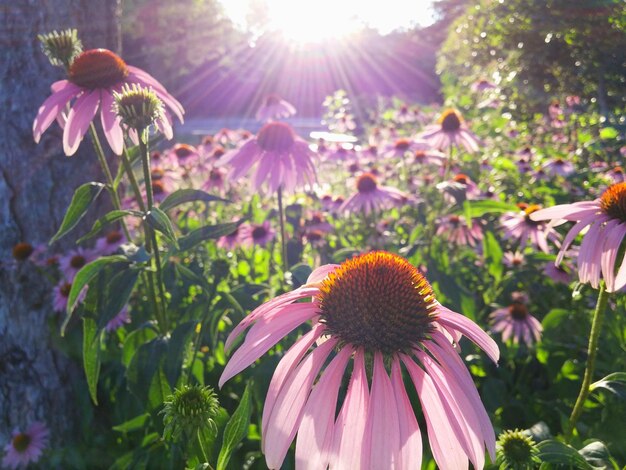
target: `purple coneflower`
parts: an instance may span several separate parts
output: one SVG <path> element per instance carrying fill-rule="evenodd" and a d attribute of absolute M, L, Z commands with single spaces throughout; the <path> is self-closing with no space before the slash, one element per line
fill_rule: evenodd
<path fill-rule="evenodd" d="M 105 329 L 107 332 L 111 332 L 117 330 L 125 324 L 129 324 L 131 320 L 130 317 L 130 313 L 128 305 L 125 305 L 120 311 L 117 315 L 107 322 Z"/>
<path fill-rule="evenodd" d="M 569 285 L 572 280 L 571 272 L 563 267 L 563 263 L 557 266 L 552 262 L 547 262 L 543 270 L 544 274 L 549 277 L 556 283 L 560 283 L 564 284 Z"/>
<path fill-rule="evenodd" d="M 407 152 L 423 151 L 428 150 L 432 150 L 431 145 L 425 141 L 405 138 L 401 138 L 396 140 L 393 144 L 389 144 L 386 148 L 384 154 L 386 157 L 390 157 L 401 158 L 405 156 Z"/>
<path fill-rule="evenodd" d="M 441 115 L 435 125 L 427 126 L 423 132 L 418 136 L 429 142 L 434 148 L 442 150 L 447 149 L 453 146 L 458 146 L 462 145 L 466 151 L 471 153 L 478 151 L 480 142 L 476 135 L 471 132 L 466 126 L 461 114 L 456 109 L 447 109 Z"/>
<path fill-rule="evenodd" d="M 448 215 L 438 219 L 437 226 L 436 235 L 444 235 L 448 241 L 457 245 L 464 246 L 468 245 L 474 247 L 478 241 L 483 240 L 483 233 L 479 223 L 475 222 L 469 227 L 464 217 L 456 215 Z"/>
<path fill-rule="evenodd" d="M 296 114 L 296 108 L 290 103 L 283 99 L 278 94 L 271 94 L 266 96 L 262 105 L 256 113 L 256 120 L 264 122 L 279 119 L 288 118 Z"/>
<path fill-rule="evenodd" d="M 41 136 L 55 120 L 64 125 L 63 142 L 64 152 L 69 156 L 74 154 L 99 109 L 104 133 L 111 148 L 118 156 L 122 153 L 124 142 L 123 131 L 120 125 L 120 119 L 113 110 L 113 92 L 121 92 L 123 85 L 137 84 L 148 88 L 152 88 L 158 97 L 182 122 L 184 110 L 178 101 L 170 95 L 156 79 L 141 69 L 127 65 L 117 54 L 105 49 L 91 49 L 83 52 L 73 60 L 68 72 L 68 79 L 55 82 L 50 86 L 53 93 L 41 106 L 33 124 L 33 131 L 35 142 L 39 142 Z M 167 110 L 156 124 L 168 139 L 172 137 L 171 118 Z M 76 99 L 66 119 L 64 114 L 67 104 Z"/>
<path fill-rule="evenodd" d="M 293 330 L 311 320 L 313 326 L 284 355 L 275 371 L 266 397 L 262 419 L 262 447 L 269 469 L 280 469 L 294 436 L 298 434 L 295 453 L 297 469 L 351 468 L 356 469 L 421 468 L 422 454 L 421 434 L 403 378 L 403 365 L 411 379 L 421 403 L 432 453 L 441 469 L 466 469 L 470 460 L 476 469 L 483 469 L 486 448 L 494 462 L 495 434 L 472 379 L 454 347 L 464 334 L 497 362 L 500 353 L 495 342 L 472 321 L 438 303 L 426 278 L 402 257 L 386 252 L 370 252 L 337 265 L 325 265 L 315 270 L 304 285 L 292 292 L 284 294 L 257 308 L 233 330 L 226 342 L 227 349 L 241 333 L 250 327 L 243 343 L 230 359 L 219 381 L 220 386 L 250 365 Z M 342 380 L 350 368 L 353 372 L 346 390 L 342 390 Z M 345 397 L 338 408 L 338 396 Z"/>
<path fill-rule="evenodd" d="M 470 87 L 472 91 L 478 92 L 482 92 L 494 89 L 498 87 L 492 82 L 491 82 L 484 78 L 482 78 L 473 83 L 472 83 L 471 87 Z"/>
<path fill-rule="evenodd" d="M 21 432 L 17 430 L 13 431 L 11 440 L 4 448 L 5 454 L 2 460 L 3 467 L 7 467 L 13 469 L 17 469 L 21 467 L 27 467 L 29 463 L 37 462 L 41 457 L 44 450 L 49 445 L 49 431 L 46 425 L 40 422 L 33 422 L 25 432 Z"/>
<path fill-rule="evenodd" d="M 614 184 L 619 183 L 626 181 L 623 168 L 620 166 L 616 166 L 611 169 L 611 170 L 607 172 L 605 176 L 606 176 L 610 179 L 611 179 Z"/>
<path fill-rule="evenodd" d="M 480 196 L 481 192 L 477 185 L 469 176 L 462 173 L 458 173 L 450 180 L 438 184 L 436 187 L 444 192 L 444 199 L 450 203 L 461 203 L 467 199 L 475 199 Z"/>
<path fill-rule="evenodd" d="M 447 157 L 443 153 L 436 150 L 415 150 L 413 162 L 418 165 L 429 165 L 442 166 Z"/>
<path fill-rule="evenodd" d="M 261 224 L 249 224 L 241 225 L 239 229 L 239 235 L 241 244 L 245 246 L 259 246 L 264 247 L 276 237 L 276 232 L 270 226 L 269 222 L 266 221 Z"/>
<path fill-rule="evenodd" d="M 96 242 L 95 248 L 95 252 L 99 256 L 107 256 L 115 253 L 122 244 L 126 243 L 127 240 L 122 232 L 118 230 L 111 230 L 103 237 L 99 238 Z"/>
<path fill-rule="evenodd" d="M 292 192 L 297 188 L 315 182 L 315 170 L 312 160 L 313 155 L 307 143 L 296 135 L 290 125 L 280 122 L 269 122 L 260 129 L 256 136 L 249 139 L 240 148 L 230 151 L 217 161 L 218 166 L 229 164 L 232 168 L 230 176 L 233 180 L 240 178 L 256 165 L 256 169 L 252 181 L 252 187 L 253 191 L 259 191 L 266 181 L 271 194 L 282 187 L 285 191 Z"/>
<path fill-rule="evenodd" d="M 558 175 L 566 177 L 570 175 L 575 171 L 573 163 L 565 160 L 561 158 L 555 158 L 546 163 L 542 167 L 546 174 L 553 176 Z"/>
<path fill-rule="evenodd" d="M 540 340 L 542 329 L 541 323 L 529 313 L 525 304 L 521 301 L 514 301 L 510 306 L 498 309 L 490 314 L 490 318 L 492 322 L 491 332 L 501 332 L 503 341 L 507 342 L 511 337 L 516 345 L 521 341 L 530 347 L 535 342 Z"/>
<path fill-rule="evenodd" d="M 408 198 L 406 194 L 395 188 L 387 186 L 380 186 L 375 176 L 371 173 L 364 173 L 357 178 L 356 183 L 357 192 L 344 201 L 338 212 L 348 212 L 352 213 L 359 212 L 364 212 L 366 216 L 375 211 L 376 211 L 406 202 Z"/>
<path fill-rule="evenodd" d="M 61 271 L 65 278 L 70 282 L 74 279 L 75 275 L 87 264 L 92 261 L 97 257 L 95 252 L 79 247 L 74 250 L 70 250 L 67 254 L 59 258 L 59 266 Z"/>
<path fill-rule="evenodd" d="M 234 231 L 227 235 L 225 235 L 219 238 L 216 243 L 217 247 L 225 249 L 230 250 L 237 247 L 237 246 L 241 245 L 241 236 L 240 227 L 236 227 Z"/>
<path fill-rule="evenodd" d="M 518 250 L 514 252 L 508 251 L 503 254 L 502 261 L 504 265 L 510 268 L 517 268 L 521 266 L 525 263 L 525 258 L 523 254 Z"/>
<path fill-rule="evenodd" d="M 200 154 L 197 148 L 188 144 L 182 143 L 178 143 L 164 152 L 163 163 L 167 168 L 177 168 L 182 167 L 188 169 L 194 167 L 198 162 L 200 158 Z"/>
<path fill-rule="evenodd" d="M 53 288 L 52 300 L 53 304 L 53 310 L 57 312 L 65 312 L 67 307 L 68 298 L 72 287 L 72 283 L 67 281 L 63 280 Z M 79 294 L 77 300 L 78 303 L 82 302 L 85 298 L 87 293 L 87 285 Z"/>
<path fill-rule="evenodd" d="M 560 264 L 566 251 L 579 233 L 588 228 L 581 244 L 577 263 L 580 282 L 585 283 L 589 282 L 594 288 L 598 288 L 601 275 L 604 279 L 607 292 L 615 292 L 626 285 L 626 264 L 623 256 L 618 257 L 619 251 L 626 232 L 626 183 L 618 183 L 605 190 L 601 197 L 591 201 L 585 201 L 559 205 L 534 212 L 530 217 L 536 221 L 553 220 L 552 225 L 558 225 L 567 221 L 577 222 L 567 234 L 557 257 L 555 264 Z"/>
<path fill-rule="evenodd" d="M 535 246 L 545 253 L 549 253 L 550 249 L 546 240 L 550 240 L 558 246 L 559 240 L 559 236 L 552 226 L 538 221 L 531 217 L 533 213 L 540 210 L 542 206 L 535 204 L 517 204 L 522 210 L 517 213 L 508 212 L 502 215 L 500 219 L 500 223 L 503 228 L 503 236 L 507 239 L 514 239 L 519 241 L 521 251 L 525 248 L 529 240 Z"/>

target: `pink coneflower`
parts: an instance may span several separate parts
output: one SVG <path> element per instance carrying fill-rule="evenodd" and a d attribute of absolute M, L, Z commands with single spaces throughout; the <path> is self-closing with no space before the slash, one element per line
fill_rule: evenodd
<path fill-rule="evenodd" d="M 218 239 L 216 243 L 217 247 L 225 249 L 230 250 L 237 247 L 237 246 L 241 245 L 241 236 L 240 227 L 236 227 L 234 231 L 227 235 L 223 236 Z"/>
<path fill-rule="evenodd" d="M 522 250 L 526 247 L 529 240 L 535 246 L 545 253 L 549 253 L 550 250 L 547 241 L 550 240 L 558 246 L 559 240 L 559 236 L 552 226 L 538 221 L 531 217 L 533 213 L 540 210 L 542 206 L 535 204 L 519 204 L 521 211 L 517 213 L 510 212 L 502 215 L 500 219 L 500 223 L 503 228 L 503 236 L 507 239 L 514 239 L 520 241 L 520 249 Z"/>
<path fill-rule="evenodd" d="M 544 267 L 543 272 L 546 276 L 550 277 L 554 282 L 568 285 L 572 282 L 572 277 L 571 272 L 563 267 L 563 263 L 557 266 L 552 262 L 548 262 Z"/>
<path fill-rule="evenodd" d="M 413 162 L 418 165 L 429 165 L 442 166 L 446 158 L 447 158 L 445 154 L 436 150 L 415 150 L 414 155 Z"/>
<path fill-rule="evenodd" d="M 66 279 L 71 282 L 75 276 L 85 265 L 94 260 L 96 256 L 94 252 L 78 247 L 76 250 L 70 250 L 66 255 L 59 257 L 59 266 L 61 271 Z"/>
<path fill-rule="evenodd" d="M 557 257 L 555 264 L 560 264 L 566 251 L 576 237 L 583 229 L 588 228 L 581 245 L 578 257 L 578 272 L 580 282 L 585 283 L 589 282 L 594 288 L 598 288 L 601 275 L 604 279 L 607 292 L 615 292 L 626 285 L 626 264 L 623 257 L 618 258 L 618 253 L 626 232 L 626 183 L 619 183 L 609 187 L 600 197 L 592 201 L 585 201 L 559 205 L 531 213 L 531 218 L 536 221 L 553 220 L 552 225 L 557 225 L 566 221 L 572 221 L 576 222 L 566 236 Z M 615 272 L 619 264 L 619 269 Z"/>
<path fill-rule="evenodd" d="M 164 152 L 163 163 L 167 168 L 175 168 L 182 167 L 188 169 L 194 167 L 198 162 L 200 158 L 200 154 L 197 148 L 188 144 L 182 143 L 177 143 L 170 149 Z"/>
<path fill-rule="evenodd" d="M 340 265 L 326 265 L 316 269 L 302 287 L 280 296 L 257 308 L 233 330 L 226 342 L 228 349 L 240 334 L 251 326 L 243 343 L 230 359 L 219 381 L 220 386 L 250 365 L 293 330 L 311 320 L 313 326 L 285 354 L 275 370 L 265 402 L 262 420 L 262 447 L 269 469 L 280 469 L 294 436 L 298 434 L 295 453 L 297 469 L 351 468 L 358 469 L 421 468 L 422 454 L 421 433 L 403 380 L 402 365 L 406 368 L 422 405 L 431 449 L 436 462 L 442 470 L 467 468 L 469 459 L 476 469 L 483 469 L 486 447 L 493 462 L 495 450 L 494 431 L 468 371 L 454 347 L 464 334 L 497 362 L 499 351 L 494 341 L 473 322 L 438 303 L 429 283 L 417 269 L 399 256 L 384 252 L 372 252 L 349 260 Z M 344 376 L 349 368 L 353 371 L 346 391 L 340 391 Z M 338 407 L 338 396 L 346 396 Z M 312 302 L 299 302 L 312 297 Z"/>
<path fill-rule="evenodd" d="M 262 105 L 256 113 L 256 119 L 263 122 L 279 119 L 288 118 L 296 114 L 296 108 L 290 103 L 283 99 L 278 94 L 271 94 L 266 96 Z"/>
<path fill-rule="evenodd" d="M 276 237 L 276 232 L 270 226 L 269 222 L 266 221 L 261 224 L 249 224 L 241 225 L 239 231 L 241 244 L 245 246 L 259 246 L 264 247 Z"/>
<path fill-rule="evenodd" d="M 620 166 L 616 166 L 611 169 L 611 170 L 607 172 L 605 176 L 612 180 L 613 184 L 620 183 L 626 181 L 623 168 Z"/>
<path fill-rule="evenodd" d="M 31 463 L 37 462 L 41 457 L 44 450 L 49 444 L 49 431 L 46 425 L 40 422 L 33 422 L 25 432 L 21 432 L 17 430 L 13 431 L 11 440 L 4 448 L 5 454 L 2 460 L 2 465 L 12 469 L 25 468 Z"/>
<path fill-rule="evenodd" d="M 261 190 L 262 185 L 267 182 L 269 192 L 274 194 L 281 186 L 285 191 L 292 192 L 297 188 L 314 182 L 316 177 L 312 158 L 313 154 L 306 142 L 297 136 L 289 124 L 278 122 L 271 122 L 264 125 L 259 131 L 256 136 L 246 141 L 241 148 L 230 151 L 216 162 L 218 166 L 229 164 L 232 168 L 230 178 L 236 180 L 248 172 L 256 164 L 256 168 L 252 181 L 252 190 L 257 191 Z"/>
<path fill-rule="evenodd" d="M 163 102 L 182 122 L 184 110 L 178 101 L 170 95 L 156 79 L 142 70 L 128 65 L 116 54 L 106 49 L 93 49 L 82 52 L 70 65 L 68 79 L 55 82 L 50 86 L 53 93 L 41 106 L 33 124 L 33 131 L 35 142 L 39 142 L 41 136 L 55 120 L 64 123 L 63 142 L 64 152 L 69 156 L 74 154 L 99 109 L 105 136 L 112 150 L 118 155 L 122 153 L 124 142 L 120 119 L 113 110 L 113 92 L 121 92 L 122 86 L 136 84 L 152 89 Z M 157 124 L 159 128 L 168 138 L 172 138 L 171 118 L 167 110 Z M 66 120 L 64 114 L 67 104 L 76 98 Z"/>
<path fill-rule="evenodd" d="M 405 156 L 407 152 L 410 152 L 432 150 L 431 145 L 425 141 L 405 138 L 399 138 L 394 143 L 387 145 L 383 156 L 389 157 L 400 158 Z"/>
<path fill-rule="evenodd" d="M 444 192 L 444 198 L 450 203 L 461 203 L 467 199 L 476 199 L 481 193 L 477 185 L 469 176 L 462 173 L 457 173 L 451 180 L 440 183 L 437 186 L 438 189 Z"/>
<path fill-rule="evenodd" d="M 53 288 L 53 310 L 57 312 L 65 312 L 67 307 L 68 298 L 71 290 L 72 282 L 62 281 Z M 80 293 L 77 298 L 77 302 L 82 302 L 86 296 L 87 292 L 87 287 L 85 287 Z"/>
<path fill-rule="evenodd" d="M 464 217 L 456 215 L 450 215 L 442 217 L 438 220 L 437 225 L 436 235 L 443 235 L 448 241 L 457 245 L 464 246 L 468 245 L 474 247 L 478 241 L 483 240 L 483 234 L 479 223 L 475 222 L 469 227 Z"/>
<path fill-rule="evenodd" d="M 542 329 L 541 323 L 529 313 L 525 304 L 520 301 L 514 301 L 510 306 L 498 309 L 490 314 L 490 318 L 492 322 L 491 332 L 502 332 L 502 340 L 506 343 L 511 337 L 516 345 L 521 341 L 530 347 L 535 342 L 540 340 Z"/>
<path fill-rule="evenodd" d="M 406 194 L 395 188 L 387 186 L 380 186 L 375 176 L 371 173 L 364 173 L 357 178 L 356 183 L 357 192 L 344 201 L 338 212 L 348 212 L 352 213 L 359 212 L 364 212 L 366 216 L 375 211 L 379 211 L 386 208 L 406 202 L 408 198 Z"/>
<path fill-rule="evenodd" d="M 553 176 L 558 175 L 565 177 L 571 175 L 575 171 L 573 163 L 565 160 L 561 158 L 556 158 L 549 161 L 542 167 L 546 174 Z"/>
<path fill-rule="evenodd" d="M 202 185 L 202 189 L 206 191 L 216 191 L 219 193 L 223 193 L 225 188 L 226 171 L 222 168 L 214 167 L 209 170 L 208 176 Z"/>
<path fill-rule="evenodd" d="M 479 148 L 480 142 L 476 135 L 471 132 L 465 124 L 461 114 L 456 109 L 447 109 L 441 115 L 438 120 L 436 125 L 427 126 L 424 131 L 418 136 L 429 142 L 434 148 L 442 150 L 447 149 L 453 146 L 463 146 L 468 153 L 476 152 Z"/>
<path fill-rule="evenodd" d="M 116 330 L 126 324 L 130 323 L 131 319 L 130 318 L 130 313 L 128 305 L 125 305 L 120 311 L 117 315 L 107 322 L 105 329 L 108 333 Z"/>
<path fill-rule="evenodd" d="M 117 230 L 112 230 L 106 234 L 106 236 L 100 238 L 96 241 L 95 248 L 95 253 L 99 256 L 107 256 L 117 252 L 118 248 L 127 241 L 124 235 L 121 231 Z"/>
<path fill-rule="evenodd" d="M 323 214 L 319 212 L 314 212 L 309 218 L 304 221 L 304 228 L 308 231 L 320 231 L 326 233 L 333 232 L 333 226 L 328 222 Z"/>
<path fill-rule="evenodd" d="M 525 258 L 523 254 L 519 250 L 514 252 L 508 251 L 504 253 L 502 261 L 504 265 L 510 268 L 518 268 L 525 263 Z"/>
<path fill-rule="evenodd" d="M 470 87 L 472 91 L 478 92 L 482 92 L 495 89 L 497 87 L 494 83 L 489 81 L 486 79 L 482 78 L 473 83 L 472 83 L 471 87 Z"/>

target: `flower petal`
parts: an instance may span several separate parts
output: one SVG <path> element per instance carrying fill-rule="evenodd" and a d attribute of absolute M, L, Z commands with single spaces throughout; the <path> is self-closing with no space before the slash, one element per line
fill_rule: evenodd
<path fill-rule="evenodd" d="M 77 99 L 69 113 L 63 135 L 63 142 L 64 152 L 69 156 L 73 155 L 77 150 L 83 137 L 90 125 L 98 109 L 100 98 L 98 91 L 91 91 L 91 92 L 83 94 Z"/>
<path fill-rule="evenodd" d="M 60 88 L 51 95 L 43 102 L 33 123 L 33 136 L 36 143 L 40 141 L 41 136 L 58 116 L 63 112 L 67 103 L 75 96 L 81 92 L 81 89 L 70 83 L 68 86 Z"/>
<path fill-rule="evenodd" d="M 112 108 L 113 104 L 113 96 L 108 91 L 104 90 L 102 92 L 102 104 L 100 112 L 102 125 L 105 136 L 111 148 L 116 155 L 121 155 L 124 147 L 124 138 L 123 131 L 121 127 L 121 120 L 115 113 Z"/>
<path fill-rule="evenodd" d="M 397 468 L 406 468 L 410 466 L 417 469 L 421 468 L 423 452 L 421 434 L 410 400 L 407 394 L 402 375 L 399 359 L 395 357 L 392 364 L 392 371 L 391 380 L 398 412 L 400 433 L 400 461 Z"/>

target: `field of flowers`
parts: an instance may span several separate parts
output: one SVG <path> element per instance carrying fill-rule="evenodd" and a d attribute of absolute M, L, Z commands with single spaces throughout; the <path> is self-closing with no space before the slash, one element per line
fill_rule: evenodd
<path fill-rule="evenodd" d="M 351 97 L 341 90 L 325 101 L 324 137 L 312 139 L 289 124 L 299 105 L 271 94 L 257 113 L 258 129 L 225 129 L 202 138 L 176 139 L 172 128 L 185 117 L 183 107 L 156 79 L 106 49 L 82 50 L 74 30 L 41 37 L 52 63 L 67 70 L 67 79 L 54 83 L 33 124 L 35 141 L 51 126 L 63 127 L 62 147 L 68 156 L 91 144 L 102 167 L 102 180 L 77 187 L 60 229 L 48 246 L 15 245 L 14 263 L 35 263 L 52 280 L 55 316 L 49 320 L 56 345 L 84 365 L 82 443 L 78 448 L 49 446 L 50 434 L 43 421 L 16 431 L 4 448 L 3 465 L 13 469 L 34 461 L 43 468 L 380 469 L 546 468 L 619 469 L 626 463 L 626 342 L 624 237 L 626 233 L 626 181 L 621 163 L 626 155 L 622 121 L 603 118 L 578 96 L 555 96 L 542 113 L 521 120 L 508 110 L 500 81 L 480 78 L 460 96 L 449 96 L 443 108 L 382 99 L 362 118 L 353 115 Z M 74 229 L 96 199 L 108 199 L 111 208 L 84 234 Z M 74 236 L 76 248 L 58 253 L 54 241 Z"/>

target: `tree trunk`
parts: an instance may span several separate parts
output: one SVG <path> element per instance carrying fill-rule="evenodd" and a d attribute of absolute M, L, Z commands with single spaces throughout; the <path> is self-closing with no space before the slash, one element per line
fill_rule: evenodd
<path fill-rule="evenodd" d="M 119 20 L 121 0 L 0 0 L 0 42 L 3 51 L 0 63 L 0 115 L 2 119 L 0 130 L 0 261 L 0 448 L 7 443 L 14 428 L 24 429 L 34 421 L 44 421 L 51 430 L 51 447 L 72 445 L 81 411 L 77 405 L 83 398 L 78 398 L 72 384 L 83 379 L 80 363 L 69 359 L 53 343 L 59 320 L 52 308 L 50 282 L 29 262 L 17 263 L 11 260 L 11 248 L 18 242 L 47 243 L 58 228 L 75 188 L 84 182 L 103 179 L 87 138 L 74 158 L 67 158 L 62 154 L 61 132 L 56 123 L 45 133 L 39 145 L 33 143 L 32 123 L 40 104 L 50 95 L 50 84 L 63 77 L 63 71 L 50 65 L 40 48 L 37 34 L 77 27 L 85 48 L 104 47 L 118 51 L 120 44 Z M 51 248 L 58 251 L 66 249 L 72 245 L 71 239 Z"/>

